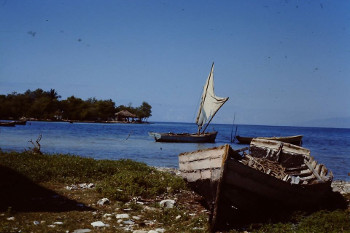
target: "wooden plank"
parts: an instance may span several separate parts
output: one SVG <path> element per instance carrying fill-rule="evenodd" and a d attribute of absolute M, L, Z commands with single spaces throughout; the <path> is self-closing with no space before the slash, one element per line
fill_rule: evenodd
<path fill-rule="evenodd" d="M 202 178 L 201 177 L 200 171 L 193 171 L 195 172 L 187 173 L 181 173 L 181 176 L 186 180 L 189 182 L 193 182 Z"/>
<path fill-rule="evenodd" d="M 302 164 L 302 165 L 298 167 L 294 167 L 286 168 L 286 172 L 300 171 L 301 170 L 308 169 L 306 165 L 304 164 Z"/>
<path fill-rule="evenodd" d="M 314 174 L 309 175 L 311 176 L 304 177 L 300 177 L 300 180 L 305 181 L 309 181 L 317 178 L 316 177 Z"/>
<path fill-rule="evenodd" d="M 293 176 L 300 176 L 302 177 L 311 175 L 313 173 L 308 169 L 300 171 L 287 172 L 288 175 Z"/>
<path fill-rule="evenodd" d="M 202 170 L 200 171 L 201 179 L 211 179 L 212 177 L 212 171 L 210 170 Z"/>
<path fill-rule="evenodd" d="M 179 163 L 179 170 L 182 171 L 191 171 L 200 169 L 217 168 L 221 167 L 222 162 L 222 158 L 220 157 L 218 157 L 218 158 L 193 161 L 185 163 Z"/>
<path fill-rule="evenodd" d="M 204 180 L 208 179 L 212 181 L 217 181 L 220 177 L 220 173 L 221 169 L 219 168 L 217 169 L 199 170 L 194 171 L 190 172 L 181 172 L 181 177 L 182 177 L 189 182 L 193 182 L 199 180 Z"/>
<path fill-rule="evenodd" d="M 249 147 L 245 147 L 237 150 L 234 151 L 239 152 L 245 151 L 250 149 L 249 148 Z"/>
<path fill-rule="evenodd" d="M 230 154 L 231 150 L 232 150 L 230 146 L 226 144 L 225 147 L 225 152 L 223 158 L 223 162 L 222 166 L 220 170 L 218 182 L 216 189 L 216 196 L 214 200 L 215 205 L 214 203 L 212 214 L 212 219 L 210 229 L 211 227 L 211 232 L 215 231 L 215 230 L 217 226 L 218 222 L 220 222 L 220 215 L 221 211 L 220 200 L 221 199 L 223 195 L 222 193 L 224 192 L 222 189 L 224 181 L 224 174 L 226 169 L 228 165 L 228 159 L 231 155 Z"/>
<path fill-rule="evenodd" d="M 310 163 L 309 163 L 314 171 L 315 167 L 316 169 L 317 161 L 313 160 L 315 161 L 313 161 Z M 308 164 L 306 163 L 305 163 L 306 165 Z M 309 168 L 310 168 L 310 167 L 309 166 Z"/>
<path fill-rule="evenodd" d="M 222 156 L 224 152 L 224 146 L 222 146 L 220 147 L 214 148 L 196 151 L 187 153 L 183 153 L 179 155 L 179 163 L 184 163 L 197 160 L 203 160 L 213 158 L 222 157 Z"/>
<path fill-rule="evenodd" d="M 319 175 L 321 176 L 320 177 L 322 180 L 322 176 L 321 175 L 320 175 L 322 167 L 324 165 L 320 164 L 317 164 L 315 170 L 315 172 Z"/>
<path fill-rule="evenodd" d="M 224 146 L 196 151 L 187 153 L 183 153 L 179 155 L 179 169 L 181 173 L 181 176 L 189 182 L 193 182 L 199 180 L 204 180 L 209 179 L 212 181 L 217 181 L 220 177 L 222 164 L 228 150 L 230 148 L 229 145 L 224 145 Z"/>
<path fill-rule="evenodd" d="M 302 147 L 297 146 L 292 144 L 280 142 L 278 141 L 269 140 L 261 139 L 253 139 L 250 145 L 251 147 L 254 146 L 259 147 L 268 148 L 277 152 L 280 147 L 281 144 L 283 143 L 283 145 L 282 152 L 287 153 L 298 154 L 302 154 L 306 156 L 310 156 L 310 150 Z"/>
<path fill-rule="evenodd" d="M 315 170 L 316 164 L 317 164 L 315 160 L 311 162 L 311 164 L 305 161 L 305 163 L 309 168 L 312 172 L 313 174 L 318 180 L 323 181 L 323 180 L 320 176 Z"/>
<path fill-rule="evenodd" d="M 304 160 L 308 160 L 310 156 L 310 150 L 297 146 L 287 143 L 276 141 L 267 140 L 261 139 L 253 139 L 250 146 L 250 154 L 255 157 L 264 158 L 274 161 L 279 162 L 283 166 L 287 168 L 292 167 L 296 167 L 301 166 L 304 162 Z"/>
<path fill-rule="evenodd" d="M 310 156 L 309 159 L 305 159 L 306 162 L 311 163 L 314 161 L 314 157 Z"/>
<path fill-rule="evenodd" d="M 328 169 L 324 166 L 322 166 L 320 174 L 321 177 L 323 178 L 327 175 L 328 171 Z"/>

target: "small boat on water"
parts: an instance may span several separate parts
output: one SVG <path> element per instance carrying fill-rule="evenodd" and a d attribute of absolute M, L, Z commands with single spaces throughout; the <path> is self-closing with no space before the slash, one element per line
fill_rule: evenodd
<path fill-rule="evenodd" d="M 208 132 L 199 134 L 195 133 L 191 134 L 187 133 L 160 133 L 150 132 L 149 135 L 153 136 L 157 142 L 176 142 L 187 143 L 185 142 L 192 143 L 214 143 L 216 138 L 217 132 L 215 131 L 213 132 Z"/>
<path fill-rule="evenodd" d="M 14 127 L 15 125 L 15 121 L 10 121 L 8 122 L 0 122 L 0 126 L 5 127 Z"/>
<path fill-rule="evenodd" d="M 330 185 L 334 175 L 323 165 L 318 163 L 311 157 L 309 149 L 278 141 L 259 139 L 253 139 L 249 147 L 234 151 L 229 145 L 179 154 L 179 168 L 181 175 L 195 191 L 204 197 L 208 207 L 211 211 L 211 218 L 210 223 L 212 231 L 220 230 L 232 226 L 238 226 L 247 222 L 251 223 L 274 215 L 279 216 L 292 210 L 307 210 L 320 207 L 323 203 L 327 203 L 331 189 Z M 249 153 L 244 152 L 249 149 Z"/>
<path fill-rule="evenodd" d="M 302 144 L 302 141 L 303 135 L 297 135 L 293 136 L 277 137 L 257 137 L 255 138 L 270 140 L 274 140 L 289 143 L 299 146 L 303 145 Z M 255 137 L 248 137 L 236 136 L 236 138 L 240 144 L 250 144 L 252 140 Z"/>
<path fill-rule="evenodd" d="M 17 120 L 19 121 L 15 121 L 15 125 L 26 125 L 27 121 L 25 120 Z"/>
<path fill-rule="evenodd" d="M 213 62 L 210 73 L 204 86 L 199 109 L 197 114 L 196 123 L 198 127 L 198 133 L 175 133 L 171 132 L 167 133 L 160 133 L 152 132 L 148 133 L 154 138 L 156 142 L 171 142 L 194 143 L 214 143 L 218 132 L 215 131 L 211 132 L 205 132 L 211 121 L 215 115 L 218 111 L 229 98 L 228 97 L 224 98 L 216 96 L 214 92 L 214 64 Z"/>

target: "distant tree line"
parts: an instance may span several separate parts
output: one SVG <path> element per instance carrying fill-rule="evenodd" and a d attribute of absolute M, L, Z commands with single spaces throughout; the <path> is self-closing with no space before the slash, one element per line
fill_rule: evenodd
<path fill-rule="evenodd" d="M 23 117 L 28 118 L 59 120 L 95 121 L 107 121 L 116 119 L 114 114 L 122 110 L 126 110 L 135 115 L 138 121 L 142 121 L 145 120 L 151 116 L 151 105 L 144 101 L 139 107 L 125 106 L 124 105 L 116 106 L 112 100 L 98 100 L 95 98 L 90 98 L 86 100 L 72 96 L 64 100 L 60 100 L 61 96 L 53 88 L 49 91 L 45 91 L 41 89 L 37 89 L 34 91 L 28 90 L 22 94 L 14 92 L 7 95 L 0 95 L 0 119 L 19 119 Z"/>

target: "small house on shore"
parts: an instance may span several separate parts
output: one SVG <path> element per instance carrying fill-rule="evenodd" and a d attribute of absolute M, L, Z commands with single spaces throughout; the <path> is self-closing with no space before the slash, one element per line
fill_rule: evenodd
<path fill-rule="evenodd" d="M 116 113 L 115 112 L 116 119 L 117 121 L 128 122 L 133 122 L 135 121 L 134 119 L 138 117 L 134 114 L 133 114 L 126 110 L 121 110 L 123 111 L 120 111 Z M 132 118 L 132 120 L 130 121 L 130 118 Z"/>

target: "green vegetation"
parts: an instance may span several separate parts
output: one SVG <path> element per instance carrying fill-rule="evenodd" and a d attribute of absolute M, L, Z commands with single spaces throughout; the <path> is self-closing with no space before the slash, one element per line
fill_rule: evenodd
<path fill-rule="evenodd" d="M 285 223 L 267 224 L 263 225 L 256 230 L 250 229 L 253 232 L 290 233 L 297 233 L 322 232 L 327 233 L 332 232 L 336 233 L 341 232 L 350 232 L 350 213 L 348 210 L 346 211 L 337 210 L 332 212 L 328 211 L 320 211 L 312 214 L 308 216 L 299 215 L 295 217 L 299 221 Z"/>
<path fill-rule="evenodd" d="M 21 94 L 15 92 L 7 95 L 0 95 L 0 119 L 18 119 L 22 117 L 29 118 L 57 120 L 65 119 L 66 120 L 91 121 L 104 121 L 113 120 L 115 117 L 115 113 L 123 110 L 127 110 L 138 117 L 139 121 L 147 119 L 151 116 L 151 105 L 144 101 L 139 107 L 126 106 L 122 105 L 116 107 L 115 103 L 111 99 L 107 100 L 98 100 L 95 98 L 90 98 L 86 100 L 83 100 L 74 96 L 69 97 L 64 100 L 60 100 L 61 96 L 53 89 L 49 91 L 45 91 L 41 89 L 34 90 L 36 91 L 27 90 L 25 93 Z"/>
<path fill-rule="evenodd" d="M 67 155 L 49 155 L 33 153 L 30 151 L 20 153 L 14 152 L 8 153 L 0 152 L 0 165 L 10 168 L 27 177 L 34 182 L 57 182 L 69 184 L 76 183 L 97 182 L 97 190 L 104 196 L 115 200 L 124 201 L 128 201 L 134 197 L 152 198 L 163 193 L 174 193 L 186 188 L 185 182 L 180 178 L 164 172 L 161 172 L 152 167 L 147 166 L 146 164 L 128 160 L 120 160 L 116 161 L 108 160 L 95 160 L 91 158 L 85 158 L 77 156 Z"/>
<path fill-rule="evenodd" d="M 183 179 L 167 172 L 162 172 L 145 164 L 129 160 L 97 160 L 69 155 L 50 155 L 37 153 L 33 150 L 22 152 L 0 152 L 0 188 L 7 188 L 15 190 L 8 195 L 0 190 L 0 196 L 10 201 L 12 207 L 7 206 L 9 202 L 0 204 L 0 232 L 72 232 L 77 229 L 91 229 L 95 232 L 127 232 L 124 228 L 128 227 L 115 217 L 118 214 L 123 214 L 127 213 L 135 224 L 134 229 L 141 229 L 150 230 L 158 228 L 165 228 L 167 232 L 177 232 L 169 229 L 177 229 L 176 225 L 181 225 L 182 232 L 202 232 L 192 228 L 196 225 L 205 230 L 207 219 L 203 213 L 198 217 L 191 214 L 196 213 L 193 208 L 196 205 L 190 197 L 194 194 L 188 190 Z M 64 187 L 74 184 L 87 183 L 93 182 L 97 187 L 90 189 L 69 190 Z M 159 201 L 165 199 L 176 199 L 177 203 L 173 209 L 164 209 L 159 206 Z M 107 222 L 111 227 L 100 229 L 93 229 L 91 223 L 96 221 Z M 107 197 L 112 201 L 103 207 L 96 204 L 102 197 Z M 31 211 L 21 211 L 26 204 Z M 15 175 L 17 179 L 12 179 L 8 174 Z M 109 219 L 103 216 L 107 214 L 112 215 Z M 62 222 L 62 225 L 55 225 L 54 222 Z M 34 210 L 39 205 L 41 211 Z M 5 173 L 9 169 L 14 172 Z M 141 204 L 134 200 L 142 200 Z M 34 183 L 28 183 L 27 178 Z M 6 220 L 12 217 L 16 220 Z M 138 215 L 138 219 L 131 218 Z M 42 200 L 37 204 L 36 200 Z M 191 201 L 190 205 L 185 202 Z M 26 199 L 21 202 L 22 198 Z M 82 205 L 87 208 L 80 207 Z"/>
<path fill-rule="evenodd" d="M 124 160 L 118 171 L 108 178 L 103 180 L 97 188 L 103 195 L 117 200 L 126 201 L 130 200 L 133 197 L 151 198 L 164 193 L 171 193 L 178 192 L 182 189 L 185 189 L 186 185 L 183 179 L 171 175 L 167 173 L 157 171 L 157 170 L 141 163 L 137 163 L 129 160 Z"/>

